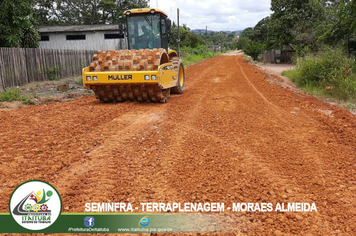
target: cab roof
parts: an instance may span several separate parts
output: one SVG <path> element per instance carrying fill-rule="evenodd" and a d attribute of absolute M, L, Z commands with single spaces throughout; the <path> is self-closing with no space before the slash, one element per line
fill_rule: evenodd
<path fill-rule="evenodd" d="M 151 13 L 151 10 L 153 10 L 158 13 L 160 13 L 167 17 L 169 16 L 166 13 L 159 9 L 155 8 L 137 8 L 139 9 L 134 9 L 125 11 L 124 14 L 125 16 L 127 12 L 131 12 L 131 14 L 140 14 Z"/>

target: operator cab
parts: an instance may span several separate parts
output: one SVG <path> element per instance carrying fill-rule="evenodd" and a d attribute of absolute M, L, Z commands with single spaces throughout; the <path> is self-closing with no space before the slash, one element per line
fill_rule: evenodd
<path fill-rule="evenodd" d="M 167 16 L 164 12 L 157 9 L 151 9 L 148 8 L 144 9 L 136 9 L 123 12 L 126 17 L 126 24 L 128 45 L 128 49 L 144 49 L 163 48 L 168 51 L 168 34 L 170 30 L 171 26 L 171 21 L 167 17 Z"/>

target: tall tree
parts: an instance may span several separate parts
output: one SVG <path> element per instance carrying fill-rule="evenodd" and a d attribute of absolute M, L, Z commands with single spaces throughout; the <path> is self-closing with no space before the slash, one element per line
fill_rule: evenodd
<path fill-rule="evenodd" d="M 356 34 L 356 0 L 341 0 L 339 6 L 339 18 L 342 23 L 348 26 L 349 30 L 354 34 Z"/>
<path fill-rule="evenodd" d="M 82 25 L 105 24 L 117 24 L 119 21 L 119 16 L 122 16 L 123 12 L 128 9 L 148 7 L 148 0 L 53 0 L 35 0 L 36 4 L 34 8 L 34 13 L 39 25 Z"/>
<path fill-rule="evenodd" d="M 324 25 L 324 29 L 323 33 L 319 39 L 319 43 L 324 43 L 330 45 L 340 45 L 348 49 L 349 53 L 355 53 L 356 49 L 356 0 L 335 0 L 327 3 L 326 6 L 327 17 Z"/>
<path fill-rule="evenodd" d="M 239 49 L 244 49 L 247 43 L 254 39 L 255 33 L 253 29 L 254 28 L 249 27 L 242 31 L 242 32 L 239 37 L 238 43 L 237 45 Z"/>
<path fill-rule="evenodd" d="M 254 37 L 255 41 L 262 43 L 266 43 L 268 40 L 268 25 L 270 21 L 270 17 L 268 16 L 259 21 L 254 28 Z"/>
<path fill-rule="evenodd" d="M 191 31 L 189 27 L 185 24 L 183 24 L 183 25 L 179 27 L 180 37 L 180 45 L 183 47 L 189 47 L 194 48 L 198 46 L 198 45 L 202 45 L 206 42 L 200 37 L 196 34 Z M 171 32 L 169 38 L 169 46 L 174 49 L 177 49 L 178 41 L 178 28 L 174 21 L 171 28 Z"/>
<path fill-rule="evenodd" d="M 34 28 L 31 21 L 31 1 L 15 0 L 0 1 L 0 47 L 37 47 L 38 45 L 39 36 L 37 31 Z"/>
<path fill-rule="evenodd" d="M 272 0 L 271 5 L 271 9 L 273 12 L 269 25 L 269 31 L 272 37 L 275 37 L 277 45 L 275 46 L 280 47 L 284 45 L 297 46 L 302 47 L 316 42 L 318 35 L 318 25 L 324 18 L 325 13 L 322 0 Z"/>

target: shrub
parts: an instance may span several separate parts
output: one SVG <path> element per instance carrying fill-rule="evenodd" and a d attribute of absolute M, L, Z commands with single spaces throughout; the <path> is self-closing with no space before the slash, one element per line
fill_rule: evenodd
<path fill-rule="evenodd" d="M 205 50 L 205 46 L 199 46 L 195 48 L 185 47 L 182 48 L 181 53 L 183 58 L 183 62 L 185 66 L 189 66 L 189 65 L 197 63 L 207 58 L 211 58 L 217 55 L 219 55 L 219 53 L 212 52 L 208 51 Z"/>
<path fill-rule="evenodd" d="M 76 79 L 75 82 L 77 85 L 83 85 L 83 79 L 84 78 L 80 77 Z"/>
<path fill-rule="evenodd" d="M 52 66 L 47 69 L 43 71 L 40 71 L 40 73 L 45 74 L 48 78 L 51 81 L 55 80 L 59 80 L 61 78 L 58 75 L 61 70 L 60 68 L 55 66 Z"/>
<path fill-rule="evenodd" d="M 258 57 L 265 48 L 265 45 L 257 42 L 255 42 L 251 40 L 247 40 L 245 46 L 244 44 L 243 50 L 245 53 L 253 58 L 253 60 L 257 60 Z"/>
<path fill-rule="evenodd" d="M 0 102 L 4 102 L 5 101 L 9 102 L 14 101 L 19 101 L 28 102 L 30 101 L 28 97 L 26 96 L 21 95 L 19 89 L 15 88 L 16 89 L 10 89 L 5 92 L 1 93 L 0 94 Z"/>
<path fill-rule="evenodd" d="M 309 54 L 303 58 L 297 59 L 296 68 L 295 72 L 292 74 L 291 78 L 299 87 L 310 87 L 310 86 L 322 89 L 325 94 L 338 99 L 346 100 L 355 99 L 356 97 L 356 71 L 355 60 L 354 58 L 350 58 L 344 53 L 342 49 L 336 48 L 324 48 L 323 50 L 315 54 Z"/>
<path fill-rule="evenodd" d="M 6 91 L 7 92 L 0 93 L 0 102 L 7 101 L 16 101 L 21 100 L 21 96 L 19 92 L 19 89 L 10 89 Z"/>

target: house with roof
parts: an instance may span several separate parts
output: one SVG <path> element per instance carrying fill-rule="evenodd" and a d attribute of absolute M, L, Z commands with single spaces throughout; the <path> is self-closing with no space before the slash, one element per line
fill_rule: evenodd
<path fill-rule="evenodd" d="M 38 28 L 41 38 L 39 44 L 39 48 L 46 49 L 57 49 L 80 50 L 115 50 L 126 49 L 127 45 L 126 40 L 124 36 L 119 34 L 119 25 L 74 25 L 72 26 L 43 26 Z"/>

